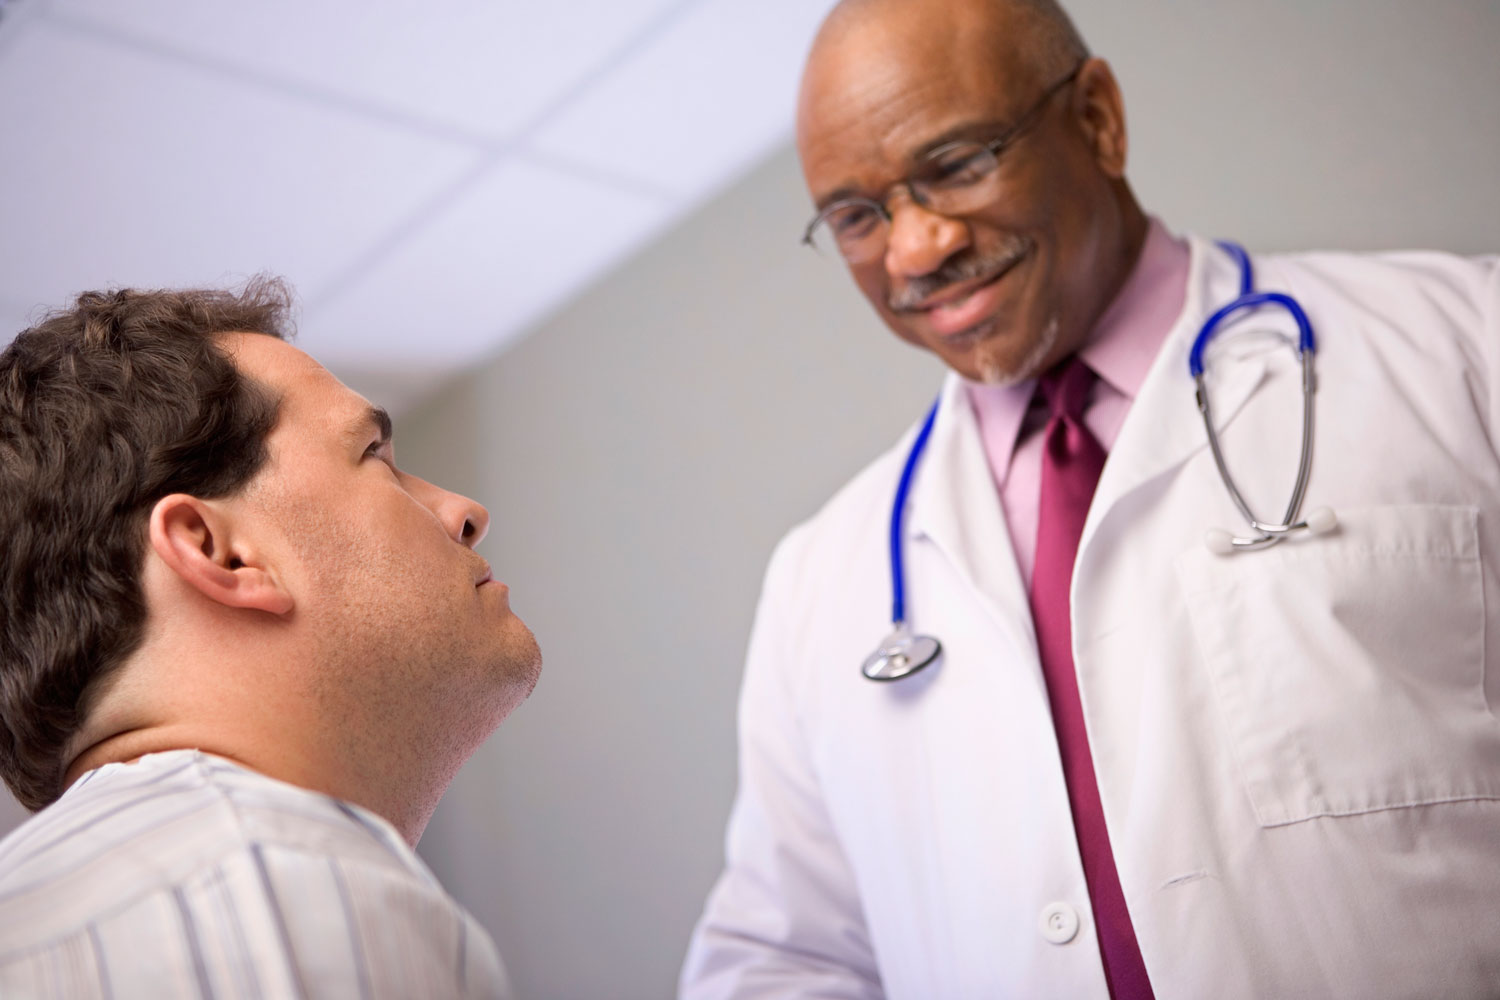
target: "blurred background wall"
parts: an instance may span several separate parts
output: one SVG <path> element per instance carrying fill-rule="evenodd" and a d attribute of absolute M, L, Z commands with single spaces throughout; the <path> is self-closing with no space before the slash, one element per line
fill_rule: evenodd
<path fill-rule="evenodd" d="M 502 351 L 475 354 L 462 374 L 405 396 L 398 369 L 371 374 L 352 362 L 334 368 L 371 394 L 410 398 L 398 419 L 397 456 L 406 468 L 485 501 L 494 520 L 483 550 L 545 650 L 540 687 L 464 769 L 430 825 L 420 849 L 440 877 L 495 935 L 523 1000 L 668 997 L 689 932 L 717 869 L 734 779 L 733 715 L 742 652 L 764 563 L 775 540 L 915 420 L 938 386 L 940 367 L 884 332 L 840 270 L 795 245 L 809 208 L 784 130 L 776 142 L 690 210 L 659 222 L 654 240 L 532 322 Z M 1500 92 L 1500 6 L 1489 0 L 1272 0 L 1242 5 L 1081 0 L 1070 5 L 1089 44 L 1113 63 L 1126 97 L 1131 133 L 1131 176 L 1143 203 L 1176 230 L 1238 238 L 1253 249 L 1434 247 L 1473 253 L 1500 250 L 1500 118 L 1493 103 Z M 426 281 L 445 261 L 430 261 L 397 289 L 408 315 L 442 314 L 445 289 Z M 572 250 L 590 261 L 590 228 L 576 225 L 538 250 L 568 268 Z M 517 270 L 498 267 L 486 278 L 496 327 L 523 281 Z M 315 353 L 329 319 L 307 312 L 302 343 Z M 24 250 L 0 219 L 0 247 L 8 256 Z M 777 113 L 789 125 L 793 67 Z M 505 217 L 488 222 L 497 240 L 508 239 Z M 739 38 L 706 38 L 730 54 Z M 410 335 L 440 341 L 438 323 Z M 335 332 L 357 342 L 358 326 Z"/>

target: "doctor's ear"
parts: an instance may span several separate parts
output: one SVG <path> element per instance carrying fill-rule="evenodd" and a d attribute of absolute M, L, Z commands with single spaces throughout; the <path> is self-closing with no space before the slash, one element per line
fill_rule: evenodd
<path fill-rule="evenodd" d="M 211 600 L 228 607 L 259 610 L 280 616 L 291 611 L 294 602 L 251 539 L 235 533 L 233 519 L 220 505 L 185 494 L 173 494 L 159 500 L 150 513 L 148 540 L 154 552 L 180 580 Z"/>
<path fill-rule="evenodd" d="M 1118 180 L 1124 176 L 1128 147 L 1123 98 L 1109 65 L 1104 59 L 1090 58 L 1084 62 L 1075 81 L 1072 106 L 1102 172 L 1112 179 Z"/>

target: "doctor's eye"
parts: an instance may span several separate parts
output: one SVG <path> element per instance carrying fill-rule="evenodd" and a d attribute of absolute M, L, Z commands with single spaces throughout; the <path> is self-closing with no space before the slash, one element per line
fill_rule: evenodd
<path fill-rule="evenodd" d="M 840 239 L 856 239 L 869 234 L 885 220 L 874 204 L 853 203 L 842 206 L 828 215 L 825 220 L 831 231 Z"/>
<path fill-rule="evenodd" d="M 985 179 L 996 167 L 996 160 L 993 154 L 983 145 L 965 143 L 939 151 L 925 163 L 917 182 L 920 186 L 930 190 L 938 190 L 965 187 Z"/>

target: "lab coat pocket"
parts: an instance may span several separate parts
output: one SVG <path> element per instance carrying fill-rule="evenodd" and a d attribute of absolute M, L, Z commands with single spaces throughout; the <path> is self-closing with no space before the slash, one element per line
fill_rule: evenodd
<path fill-rule="evenodd" d="M 1197 547 L 1179 556 L 1176 567 L 1221 721 L 1262 826 L 1438 802 L 1500 797 L 1500 726 L 1484 701 L 1485 609 L 1475 507 L 1395 506 L 1339 511 L 1339 529 L 1328 536 L 1294 538 L 1264 551 L 1218 556 Z"/>

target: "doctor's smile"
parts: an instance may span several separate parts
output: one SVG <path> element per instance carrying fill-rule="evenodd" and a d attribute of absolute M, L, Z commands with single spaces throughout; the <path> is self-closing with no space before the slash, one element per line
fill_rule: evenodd
<path fill-rule="evenodd" d="M 908 275 L 886 300 L 892 316 L 925 330 L 925 336 L 948 352 L 966 353 L 986 344 L 1000 345 L 1000 338 L 1023 335 L 1016 329 L 1017 301 L 1025 292 L 1024 277 L 1027 265 L 1032 261 L 1036 243 L 1024 236 L 1005 237 L 999 246 L 984 252 L 960 251 L 931 273 Z M 973 366 L 980 381 L 995 381 L 995 365 L 986 358 L 974 358 Z"/>
<path fill-rule="evenodd" d="M 924 319 L 936 335 L 957 345 L 965 345 L 986 336 L 996 328 L 997 315 L 1015 282 L 1006 280 L 1029 259 L 1030 245 L 1023 242 L 1021 247 L 985 256 L 967 257 L 949 264 L 937 273 L 914 278 L 901 290 L 890 297 L 891 311 Z"/>

